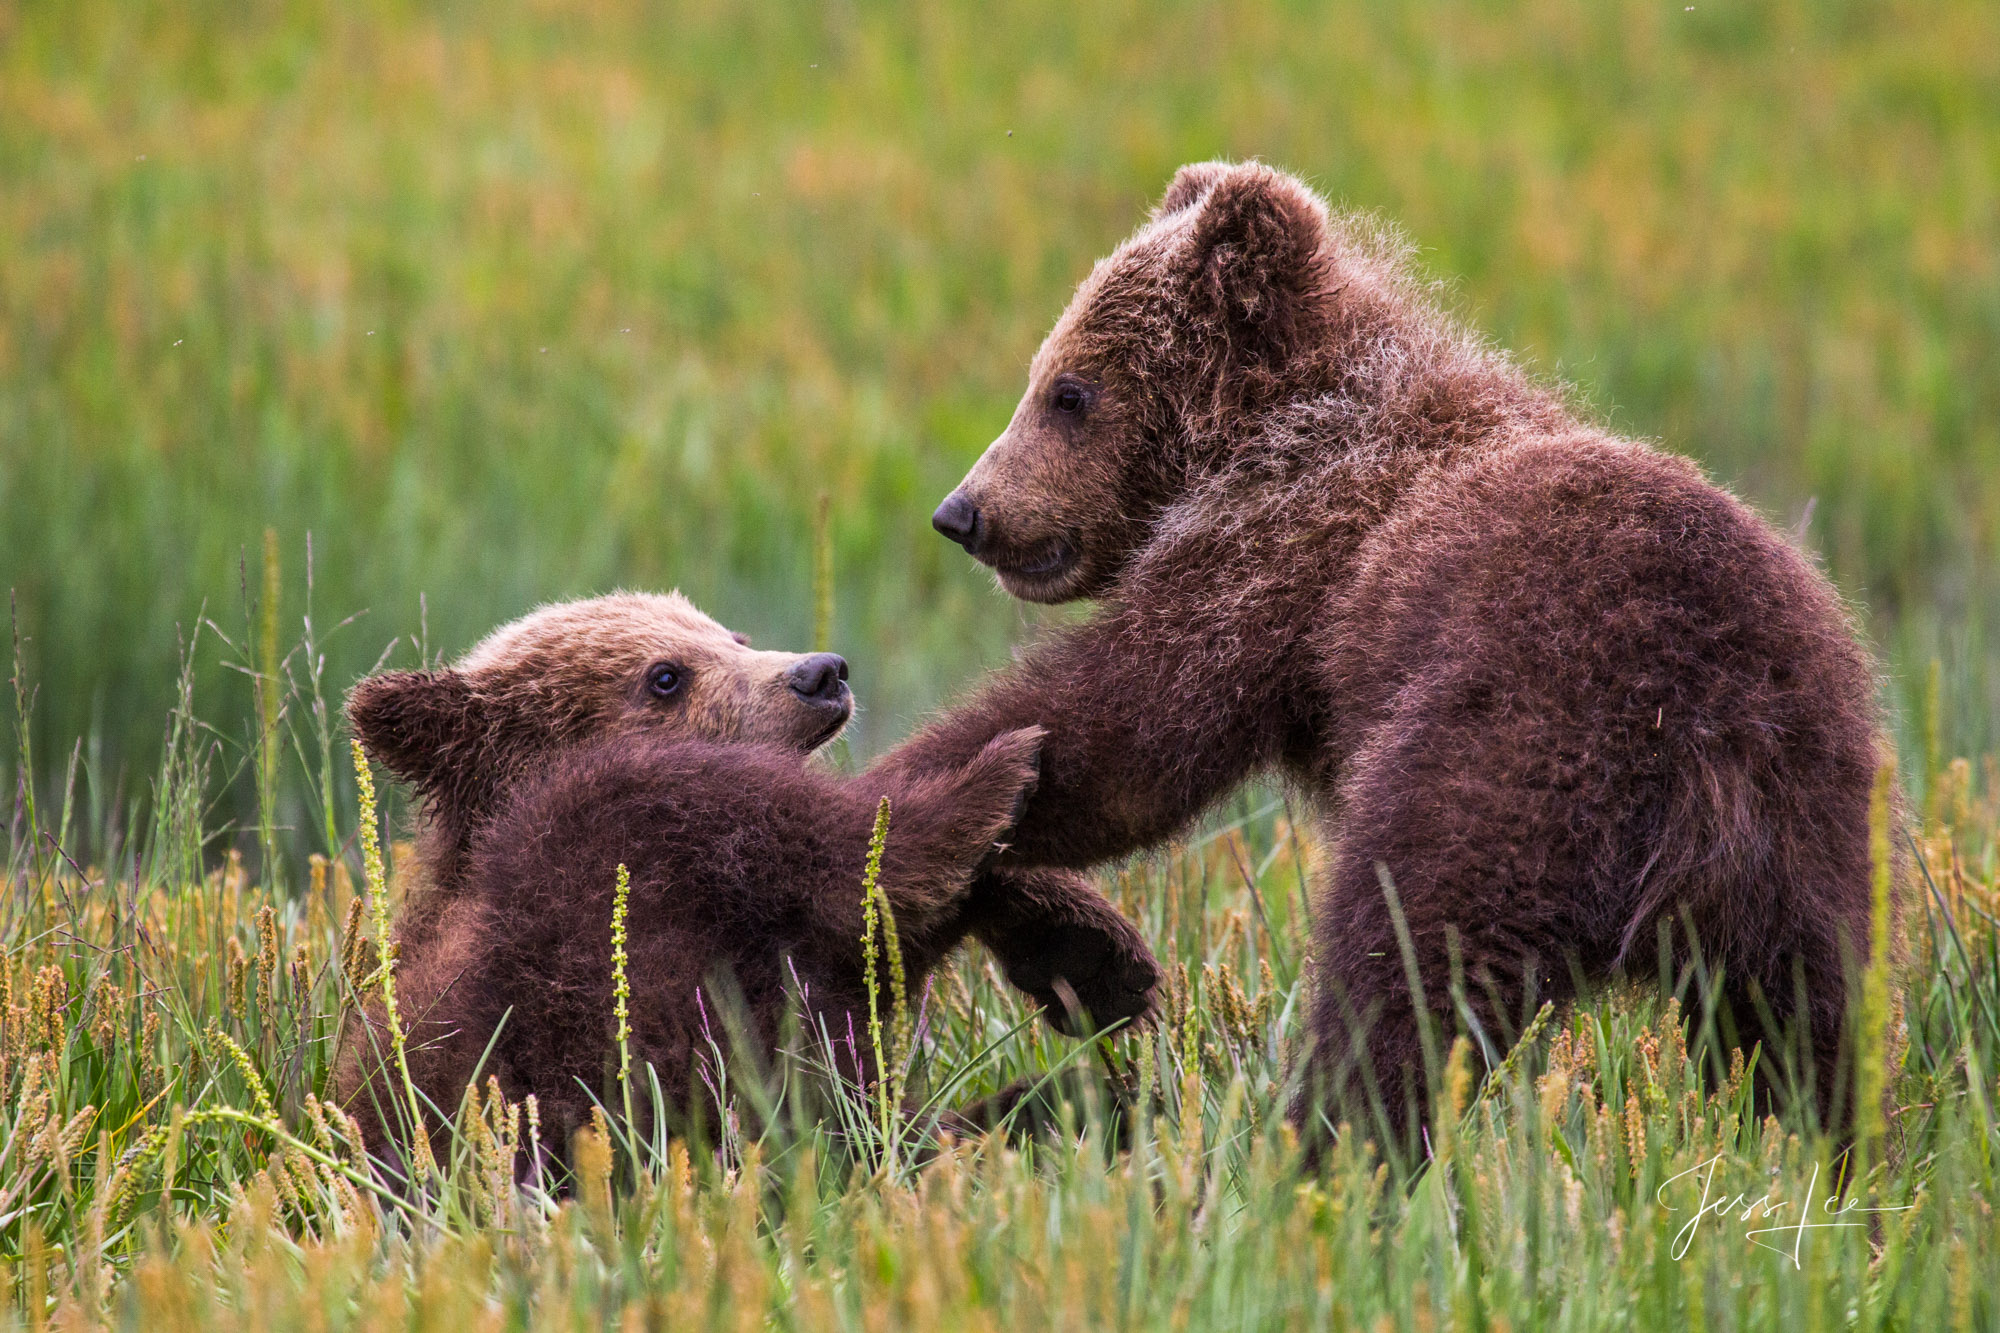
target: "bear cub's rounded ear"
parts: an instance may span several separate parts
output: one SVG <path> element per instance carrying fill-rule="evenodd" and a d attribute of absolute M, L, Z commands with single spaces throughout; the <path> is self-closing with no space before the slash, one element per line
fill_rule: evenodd
<path fill-rule="evenodd" d="M 1205 185 L 1183 255 L 1198 301 L 1253 350 L 1267 354 L 1283 350 L 1313 288 L 1322 278 L 1328 223 L 1325 207 L 1307 187 L 1287 174 L 1253 162 L 1208 175 L 1217 163 L 1183 170 Z M 1178 176 L 1167 197 L 1172 200 L 1183 183 Z"/>
<path fill-rule="evenodd" d="M 422 788 L 433 786 L 447 769 L 462 758 L 468 744 L 476 738 L 478 702 L 470 681 L 459 671 L 442 669 L 423 671 L 392 671 L 358 681 L 348 698 L 345 710 L 352 730 L 370 756 L 388 768 L 399 779 Z"/>
<path fill-rule="evenodd" d="M 1216 160 L 1184 165 L 1176 173 L 1165 194 L 1153 213 L 1155 219 L 1179 212 L 1199 202 L 1206 193 L 1233 169 L 1233 163 Z"/>

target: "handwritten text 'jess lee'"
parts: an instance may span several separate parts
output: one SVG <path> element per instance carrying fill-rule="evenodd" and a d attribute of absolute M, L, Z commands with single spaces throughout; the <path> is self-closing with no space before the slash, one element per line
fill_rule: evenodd
<path fill-rule="evenodd" d="M 1752 1199 L 1740 1193 L 1732 1197 L 1717 1197 L 1713 1191 L 1714 1176 L 1722 1158 L 1720 1153 L 1664 1181 L 1656 1193 L 1656 1201 L 1670 1211 L 1680 1211 L 1665 1198 L 1669 1185 L 1697 1176 L 1701 1186 L 1700 1202 L 1694 1216 L 1675 1235 L 1671 1256 L 1677 1261 L 1685 1256 L 1704 1220 L 1736 1213 L 1736 1221 L 1765 1221 L 1791 1207 L 1790 1202 L 1767 1195 Z M 1806 1232 L 1816 1230 L 1862 1227 L 1868 1224 L 1858 1220 L 1810 1221 L 1820 1170 L 1815 1163 L 1805 1199 L 1794 1221 L 1745 1230 L 1744 1236 L 1754 1244 L 1788 1256 L 1798 1268 Z M 1915 1205 L 1863 1209 L 1855 1198 L 1842 1201 L 1831 1192 L 1821 1200 L 1822 1213 L 1839 1220 L 1849 1215 L 1904 1211 Z M 1786 1234 L 1792 1237 L 1788 1246 L 1780 1240 L 1768 1241 L 1762 1237 L 1780 1238 Z"/>

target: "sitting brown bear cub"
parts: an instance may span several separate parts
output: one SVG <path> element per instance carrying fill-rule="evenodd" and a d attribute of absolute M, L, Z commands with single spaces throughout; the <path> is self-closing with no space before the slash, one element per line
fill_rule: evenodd
<path fill-rule="evenodd" d="M 878 798 L 889 796 L 893 816 L 881 872 L 913 987 L 970 933 L 988 940 L 1014 981 L 1052 1006 L 1066 998 L 1099 1023 L 1147 1014 L 1159 972 L 1141 938 L 1083 878 L 1057 874 L 1014 875 L 983 899 L 968 887 L 1033 784 L 1039 731 L 1010 731 L 953 771 L 887 781 L 840 777 L 806 767 L 804 756 L 839 733 L 853 706 L 839 657 L 757 652 L 678 596 L 617 595 L 545 608 L 494 633 L 451 670 L 390 673 L 361 682 L 349 702 L 350 722 L 369 753 L 419 790 L 423 814 L 420 856 L 428 881 L 408 905 L 398 929 L 400 999 L 413 1080 L 436 1107 L 451 1111 L 482 1057 L 511 1097 L 535 1093 L 555 1146 L 584 1121 L 613 1054 L 610 918 L 616 865 L 630 868 L 628 968 L 634 1065 L 650 1062 L 669 1098 L 683 1097 L 709 1035 L 697 988 L 726 973 L 759 1039 L 774 1043 L 794 979 L 814 1016 L 844 1034 L 849 1012 L 864 1012 L 861 875 Z M 376 1145 L 389 1088 L 380 1006 L 341 1064 L 337 1088 Z M 1063 1004 L 1050 1017 L 1073 1027 L 1085 1019 Z"/>

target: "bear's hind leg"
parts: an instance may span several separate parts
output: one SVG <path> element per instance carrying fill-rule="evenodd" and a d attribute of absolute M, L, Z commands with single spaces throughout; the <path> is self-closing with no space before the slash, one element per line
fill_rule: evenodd
<path fill-rule="evenodd" d="M 1311 1144 L 1344 1123 L 1409 1161 L 1422 1160 L 1430 1116 L 1429 1097 L 1457 1035 L 1472 1041 L 1474 1079 L 1508 1051 L 1542 1002 L 1564 1003 L 1573 997 L 1576 971 L 1563 956 L 1562 932 L 1525 930 L 1501 917 L 1472 921 L 1446 909 L 1440 886 L 1410 876 L 1400 881 L 1368 849 L 1341 849 L 1315 915 L 1318 942 L 1309 1052 L 1291 1115 Z"/>
<path fill-rule="evenodd" d="M 1829 946 L 1816 952 L 1808 947 L 1782 953 L 1772 963 L 1793 962 L 1788 972 L 1774 965 L 1763 976 L 1724 978 L 1713 1010 L 1718 1063 L 1729 1059 L 1732 1044 L 1746 1059 L 1756 1050 L 1754 1112 L 1760 1115 L 1789 1114 L 1801 1125 L 1811 1122 L 1839 1138 L 1852 1116 L 1855 1091 L 1847 998 L 1853 983 L 1836 960 L 1837 952 Z M 1691 1016 L 1691 1027 L 1703 1021 L 1698 1009 Z"/>
<path fill-rule="evenodd" d="M 1615 953 L 1618 888 L 1603 848 L 1610 811 L 1580 799 L 1557 757 L 1526 750 L 1487 719 L 1433 697 L 1412 696 L 1404 715 L 1385 724 L 1377 742 L 1363 747 L 1339 792 L 1336 854 L 1314 915 L 1316 983 L 1312 1052 L 1298 1106 L 1335 1125 L 1342 1117 L 1386 1136 L 1383 1144 L 1416 1149 L 1432 1083 L 1457 1034 L 1473 1040 L 1475 1074 L 1508 1051 L 1541 1002 L 1568 1002 L 1580 977 L 1602 974 Z"/>

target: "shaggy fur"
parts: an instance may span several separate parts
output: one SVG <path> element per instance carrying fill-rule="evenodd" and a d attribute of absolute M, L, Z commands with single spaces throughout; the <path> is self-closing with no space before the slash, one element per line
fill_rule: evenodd
<path fill-rule="evenodd" d="M 728 1021 L 740 1017 L 755 1048 L 771 1051 L 796 993 L 813 1022 L 834 1034 L 849 1077 L 869 1077 L 860 878 L 879 797 L 888 795 L 893 815 L 880 878 L 892 906 L 913 1000 L 929 971 L 964 938 L 965 904 L 974 869 L 1004 833 L 1033 779 L 1038 732 L 1031 729 L 996 737 L 963 770 L 902 780 L 844 779 L 804 766 L 797 754 L 766 746 L 623 738 L 556 755 L 543 773 L 519 782 L 471 848 L 463 890 L 440 917 L 433 943 L 400 973 L 414 1081 L 437 1106 L 452 1108 L 481 1058 L 511 1098 L 536 1095 L 550 1146 L 559 1148 L 589 1118 L 592 1094 L 610 1101 L 615 1060 L 610 924 L 616 865 L 631 870 L 627 944 L 633 1068 L 651 1066 L 673 1110 L 685 1114 L 702 1100 L 700 1056 L 735 1045 Z M 371 1131 L 389 1079 L 380 1076 L 355 1111 Z"/>
<path fill-rule="evenodd" d="M 1764 1038 L 1766 1075 L 1785 1063 L 1770 1038 L 1804 1017 L 1811 1046 L 1796 1074 L 1834 1115 L 1850 959 L 1868 949 L 1868 800 L 1881 746 L 1871 666 L 1832 587 L 1810 560 L 1688 462 L 1597 429 L 1438 309 L 1398 242 L 1367 220 L 1335 216 L 1298 180 L 1259 165 L 1185 167 L 1148 223 L 1090 274 L 1037 355 L 1014 418 L 934 519 L 1028 600 L 1103 599 L 1093 620 L 1056 634 L 878 764 L 883 774 L 957 765 L 1001 731 L 1044 725 L 1043 774 L 1000 864 L 1081 867 L 1163 841 L 1252 773 L 1277 769 L 1316 796 L 1333 854 L 1314 909 L 1317 991 L 1301 1118 L 1377 1112 L 1404 1129 L 1424 1096 L 1419 1023 L 1393 913 L 1399 899 L 1425 1001 L 1449 1030 L 1454 975 L 1483 1036 L 1499 1042 L 1539 1000 L 1571 997 L 1580 981 L 1655 967 L 1663 926 L 1683 964 L 1691 929 L 1745 1045 Z"/>
<path fill-rule="evenodd" d="M 849 785 L 804 768 L 804 754 L 837 734 L 852 710 L 843 664 L 828 656 L 759 652 L 677 596 L 621 594 L 545 608 L 499 630 L 449 670 L 389 673 L 360 682 L 348 703 L 351 725 L 372 756 L 419 791 L 423 875 L 396 930 L 404 1013 L 421 1037 L 413 1066 L 425 1091 L 449 1110 L 508 1004 L 525 1006 L 506 1026 L 508 1086 L 542 1093 L 545 1106 L 583 1095 L 569 1075 L 602 1055 L 607 1017 L 611 869 L 622 860 L 634 873 L 633 952 L 655 994 L 635 988 L 634 1018 L 680 1035 L 634 1052 L 681 1062 L 660 1068 L 670 1094 L 685 1071 L 685 1001 L 704 980 L 725 973 L 748 994 L 759 1030 L 774 1029 L 787 955 L 832 1003 L 845 1001 L 845 974 L 816 959 L 858 957 L 861 857 L 849 816 L 863 803 L 862 848 L 879 794 L 897 798 L 892 844 L 913 964 L 925 968 L 971 933 L 990 945 L 1009 978 L 1039 1002 L 1062 1030 L 1148 1014 L 1158 969 L 1140 936 L 1083 877 L 1059 871 L 1004 873 L 969 885 L 971 863 L 991 852 L 992 832 L 973 838 L 995 801 L 991 760 L 938 777 Z M 380 1009 L 365 1042 L 349 1043 L 336 1084 L 349 1102 L 379 1070 Z M 943 807 L 954 791 L 974 802 L 960 818 Z M 821 940 L 816 922 L 855 928 Z M 373 1131 L 375 1094 L 358 1108 Z M 641 886 L 665 894 L 641 910 Z M 512 962 L 523 949 L 539 958 L 533 967 Z M 1018 782 L 1001 805 L 1003 815 L 1022 793 Z"/>
<path fill-rule="evenodd" d="M 422 801 L 418 850 L 426 881 L 407 906 L 399 927 L 406 949 L 417 947 L 463 884 L 470 845 L 508 785 L 564 747 L 619 736 L 762 742 L 807 750 L 834 735 L 852 712 L 845 685 L 827 699 L 803 700 L 787 681 L 803 655 L 758 651 L 677 594 L 616 594 L 546 606 L 495 631 L 449 669 L 378 674 L 357 684 L 347 704 L 350 724 L 372 756 L 417 789 Z M 657 666 L 675 671 L 677 686 L 668 698 L 648 689 L 648 674 Z"/>
<path fill-rule="evenodd" d="M 423 874 L 398 920 L 397 939 L 405 957 L 426 948 L 437 921 L 463 887 L 471 845 L 511 783 L 563 749 L 620 737 L 767 743 L 806 751 L 831 740 L 852 711 L 845 679 L 830 699 L 802 699 L 790 682 L 808 655 L 752 650 L 747 636 L 727 630 L 678 594 L 617 594 L 546 606 L 495 631 L 449 669 L 386 673 L 360 681 L 348 701 L 349 721 L 371 756 L 416 788 L 420 799 L 418 858 Z M 994 953 L 1008 979 L 1043 1007 L 1060 1031 L 1146 1013 L 1157 968 L 1145 943 L 1084 878 L 1050 873 L 1010 884 L 1005 876 L 983 878 L 965 905 L 965 929 Z M 646 680 L 657 667 L 672 667 L 680 684 L 668 700 L 649 693 Z"/>

